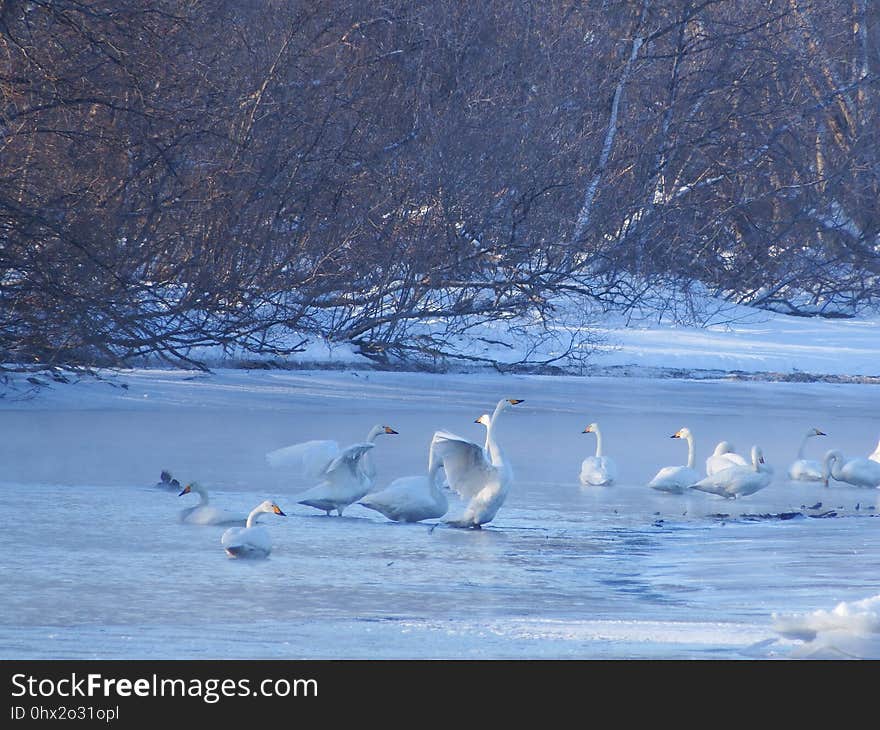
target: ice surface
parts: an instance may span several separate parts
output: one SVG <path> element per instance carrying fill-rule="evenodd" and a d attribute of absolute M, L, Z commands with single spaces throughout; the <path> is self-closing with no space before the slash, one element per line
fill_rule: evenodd
<path fill-rule="evenodd" d="M 0 400 L 3 509 L 4 607 L 0 617 L 0 658 L 783 658 L 805 655 L 805 638 L 778 632 L 778 616 L 812 616 L 877 596 L 880 571 L 880 490 L 789 482 L 785 475 L 806 429 L 815 425 L 829 435 L 807 445 L 807 457 L 817 458 L 829 448 L 866 456 L 877 443 L 880 390 L 870 385 L 360 372 L 219 371 L 210 375 L 146 370 L 120 374 L 110 383 L 90 380 L 52 387 L 27 400 Z M 514 487 L 495 519 L 482 531 L 393 523 L 355 504 L 339 519 L 296 504 L 296 495 L 312 485 L 267 464 L 265 454 L 290 443 L 327 438 L 353 444 L 376 422 L 391 423 L 400 435 L 378 442 L 373 452 L 381 484 L 425 470 L 431 433 L 444 428 L 481 442 L 486 430 L 473 420 L 504 396 L 526 400 L 500 417 L 496 435 L 514 468 Z M 776 472 L 769 488 L 735 501 L 701 493 L 664 494 L 645 486 L 660 467 L 685 463 L 686 449 L 670 435 L 685 425 L 695 433 L 698 469 L 719 439 L 730 440 L 741 454 L 757 443 Z M 163 467 L 184 483 L 197 479 L 210 491 L 212 505 L 246 513 L 264 499 L 274 499 L 289 517 L 262 520 L 274 543 L 270 558 L 256 561 L 230 560 L 219 545 L 223 527 L 178 524 L 178 512 L 192 502 L 154 486 Z M 582 487 L 577 480 L 580 463 L 596 446 L 582 429 L 592 421 L 602 422 L 605 453 L 616 458 L 620 476 L 612 487 Z"/>

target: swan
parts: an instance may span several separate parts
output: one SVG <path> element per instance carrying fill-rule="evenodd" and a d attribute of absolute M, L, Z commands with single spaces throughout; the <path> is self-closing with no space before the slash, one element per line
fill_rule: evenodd
<path fill-rule="evenodd" d="M 173 478 L 170 472 L 166 470 L 162 470 L 160 476 L 160 481 L 156 483 L 156 487 L 174 489 L 178 490 L 182 487 L 176 478 Z"/>
<path fill-rule="evenodd" d="M 874 451 L 867 457 L 871 460 L 878 462 L 880 462 L 880 440 L 878 440 L 878 443 Z"/>
<path fill-rule="evenodd" d="M 244 526 L 247 519 L 245 515 L 221 509 L 209 504 L 208 492 L 197 482 L 193 482 L 186 485 L 178 496 L 195 493 L 201 497 L 198 505 L 182 510 L 179 515 L 180 523 L 203 525 L 223 525 L 236 524 Z"/>
<path fill-rule="evenodd" d="M 376 511 L 393 521 L 402 522 L 417 522 L 427 519 L 443 517 L 448 509 L 448 500 L 437 484 L 437 473 L 440 466 L 439 462 L 430 458 L 433 454 L 429 453 L 428 475 L 409 476 L 397 478 L 383 489 L 366 495 L 357 504 Z"/>
<path fill-rule="evenodd" d="M 788 475 L 791 480 L 802 481 L 822 481 L 824 477 L 823 474 L 823 467 L 821 462 L 804 458 L 804 450 L 809 439 L 818 436 L 826 436 L 826 434 L 817 428 L 812 428 L 807 431 L 802 440 L 797 455 L 797 459 L 789 466 Z"/>
<path fill-rule="evenodd" d="M 245 527 L 230 527 L 223 534 L 221 538 L 221 544 L 229 556 L 233 558 L 262 558 L 268 556 L 272 548 L 270 536 L 265 526 L 254 524 L 259 514 L 266 513 L 287 516 L 273 501 L 266 500 L 255 507 L 248 515 Z"/>
<path fill-rule="evenodd" d="M 513 479 L 513 472 L 495 438 L 495 428 L 500 413 L 509 407 L 521 403 L 522 399 L 501 399 L 486 423 L 481 415 L 476 421 L 486 425 L 487 433 L 484 447 L 446 431 L 438 431 L 433 434 L 429 452 L 429 464 L 443 467 L 449 487 L 469 501 L 461 517 L 447 522 L 452 527 L 478 528 L 493 519 L 504 502 Z"/>
<path fill-rule="evenodd" d="M 375 443 L 359 443 L 347 447 L 324 469 L 322 482 L 298 495 L 297 503 L 325 511 L 328 517 L 334 509 L 340 517 L 346 507 L 364 497 L 373 488 L 375 471 L 364 463 L 364 457 L 368 451 L 375 447 Z"/>
<path fill-rule="evenodd" d="M 713 454 L 708 457 L 706 461 L 706 472 L 708 476 L 733 466 L 739 466 L 748 467 L 749 463 L 740 455 L 736 453 L 733 445 L 727 441 L 722 441 L 717 444 Z"/>
<path fill-rule="evenodd" d="M 695 447 L 692 432 L 684 426 L 670 437 L 676 439 L 686 439 L 688 444 L 688 460 L 686 466 L 668 466 L 661 469 L 648 484 L 648 486 L 661 491 L 676 493 L 683 493 L 691 485 L 700 479 L 700 475 L 695 469 Z"/>
<path fill-rule="evenodd" d="M 856 486 L 869 487 L 880 487 L 880 463 L 866 458 L 859 457 L 847 459 L 840 450 L 831 450 L 826 453 L 823 465 L 823 483 L 827 487 L 831 476 L 837 481 L 845 482 Z"/>
<path fill-rule="evenodd" d="M 596 455 L 585 458 L 582 463 L 580 473 L 580 482 L 584 485 L 593 485 L 600 486 L 613 484 L 617 476 L 617 467 L 612 457 L 602 456 L 602 435 L 597 423 L 590 423 L 581 433 L 596 433 Z"/>
<path fill-rule="evenodd" d="M 765 465 L 762 450 L 757 446 L 753 446 L 751 450 L 752 465 L 748 467 L 736 465 L 728 467 L 709 475 L 689 487 L 689 488 L 719 495 L 728 498 L 733 498 L 750 495 L 768 486 L 772 478 L 772 469 Z"/>
<path fill-rule="evenodd" d="M 344 450 L 336 440 L 312 440 L 276 449 L 266 454 L 266 461 L 274 468 L 290 468 L 305 478 L 314 479 L 323 477 L 330 464 L 342 454 Z M 378 435 L 395 435 L 399 433 L 390 426 L 378 424 L 370 429 L 363 443 L 374 443 Z M 362 470 L 371 478 L 375 478 L 376 471 L 370 456 L 365 455 L 361 463 Z"/>

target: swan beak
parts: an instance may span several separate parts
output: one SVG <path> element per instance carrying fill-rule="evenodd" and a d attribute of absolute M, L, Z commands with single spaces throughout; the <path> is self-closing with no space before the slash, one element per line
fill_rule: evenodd
<path fill-rule="evenodd" d="M 474 423 L 481 423 L 481 418 L 478 418 L 474 420 Z"/>
<path fill-rule="evenodd" d="M 680 435 L 677 431 L 676 433 L 671 435 L 670 438 L 676 439 L 680 438 Z"/>
<path fill-rule="evenodd" d="M 823 432 L 822 432 L 817 429 L 816 435 L 819 436 L 826 436 L 827 434 Z"/>
<path fill-rule="evenodd" d="M 512 405 L 516 405 L 521 403 L 524 401 L 521 399 L 508 399 L 508 402 Z"/>
<path fill-rule="evenodd" d="M 584 433 L 591 433 L 592 431 L 592 429 L 588 426 L 581 432 Z"/>
<path fill-rule="evenodd" d="M 281 516 L 286 516 L 286 515 L 277 505 L 273 505 L 273 510 L 274 514 Z"/>
<path fill-rule="evenodd" d="M 392 428 L 388 426 L 384 426 L 384 433 L 389 434 L 397 435 L 398 433 L 397 431 Z"/>
<path fill-rule="evenodd" d="M 191 492 L 191 485 L 189 484 L 184 487 L 184 488 L 179 494 L 178 496 L 182 496 Z"/>

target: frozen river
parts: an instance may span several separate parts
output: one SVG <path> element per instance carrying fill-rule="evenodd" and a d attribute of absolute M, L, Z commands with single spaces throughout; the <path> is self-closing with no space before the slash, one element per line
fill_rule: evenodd
<path fill-rule="evenodd" d="M 399 658 L 768 659 L 803 655 L 803 642 L 779 636 L 773 614 L 808 614 L 880 594 L 880 489 L 789 482 L 785 474 L 804 432 L 814 425 L 828 434 L 807 447 L 813 459 L 834 447 L 852 456 L 866 456 L 880 437 L 880 388 L 868 385 L 340 372 L 223 371 L 202 377 L 180 372 L 137 371 L 106 381 L 59 385 L 27 400 L 8 394 L 0 403 L 3 506 L 4 598 L 0 622 L 0 658 L 18 658 Z M 442 427 L 481 442 L 485 432 L 473 419 L 507 397 L 526 401 L 500 416 L 497 436 L 517 475 L 508 498 L 493 522 L 481 531 L 393 523 L 356 504 L 335 518 L 296 503 L 296 495 L 311 485 L 266 464 L 265 452 L 300 440 L 334 438 L 345 444 L 361 441 L 374 423 L 390 424 L 400 435 L 380 438 L 374 451 L 380 485 L 402 475 L 424 473 L 431 434 Z M 769 488 L 734 501 L 698 492 L 669 496 L 644 486 L 661 466 L 685 463 L 687 444 L 668 437 L 683 425 L 695 432 L 698 469 L 718 440 L 730 440 L 742 454 L 757 443 L 776 472 Z M 202 482 L 217 505 L 244 512 L 270 497 L 289 515 L 263 518 L 275 544 L 270 558 L 257 561 L 229 560 L 219 544 L 223 528 L 181 525 L 176 515 L 197 499 L 154 487 L 163 467 L 182 481 Z M 593 420 L 601 423 L 606 452 L 619 463 L 619 480 L 608 487 L 582 487 L 577 480 L 580 462 L 595 449 L 595 437 L 580 433 Z"/>

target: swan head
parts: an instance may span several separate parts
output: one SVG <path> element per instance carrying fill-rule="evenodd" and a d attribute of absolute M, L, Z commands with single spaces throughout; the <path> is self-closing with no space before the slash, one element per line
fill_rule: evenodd
<path fill-rule="evenodd" d="M 585 427 L 582 433 L 594 433 L 598 431 L 598 424 L 594 422 Z"/>
<path fill-rule="evenodd" d="M 366 440 L 371 442 L 375 437 L 382 434 L 392 435 L 396 435 L 399 433 L 394 429 L 388 425 L 376 424 L 371 430 L 368 435 Z"/>
<path fill-rule="evenodd" d="M 671 435 L 671 438 L 681 439 L 682 438 L 686 439 L 692 437 L 692 433 L 687 427 L 683 427 L 675 433 Z"/>
<path fill-rule="evenodd" d="M 286 514 L 281 510 L 279 506 L 270 500 L 265 500 L 253 511 L 258 512 L 262 512 L 279 515 L 280 516 L 286 516 Z"/>
<path fill-rule="evenodd" d="M 189 494 L 193 492 L 200 493 L 204 493 L 204 489 L 196 482 L 191 482 L 186 485 L 178 495 L 179 496 L 183 496 Z"/>
<path fill-rule="evenodd" d="M 822 436 L 826 436 L 827 434 L 823 432 L 819 429 L 814 427 L 810 429 L 807 433 L 807 437 Z"/>
<path fill-rule="evenodd" d="M 474 422 L 481 424 L 488 428 L 491 424 L 491 418 L 489 414 L 483 414 L 477 418 Z"/>

